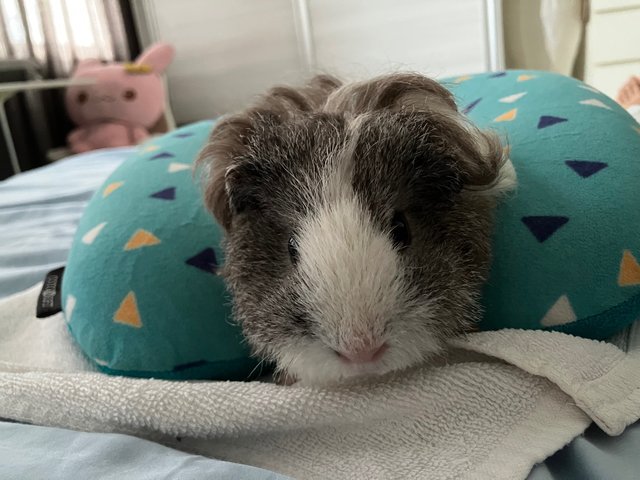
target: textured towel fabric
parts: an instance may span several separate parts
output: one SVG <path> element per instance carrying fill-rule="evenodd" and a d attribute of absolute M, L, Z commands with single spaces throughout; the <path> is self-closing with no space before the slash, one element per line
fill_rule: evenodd
<path fill-rule="evenodd" d="M 454 341 L 451 357 L 440 365 L 414 369 L 371 382 L 324 390 L 302 387 L 283 387 L 261 382 L 180 382 L 107 376 L 90 370 L 85 360 L 74 349 L 69 338 L 58 332 L 66 328 L 61 314 L 42 320 L 33 318 L 37 287 L 0 302 L 0 417 L 39 424 L 89 431 L 132 433 L 188 451 L 273 470 L 297 478 L 427 478 L 512 479 L 525 477 L 533 465 L 565 445 L 594 419 L 608 434 L 616 434 L 640 417 L 640 332 L 633 333 L 628 354 L 611 344 L 577 338 L 554 332 L 505 330 L 475 334 Z M 54 343 L 65 344 L 47 348 L 46 336 Z"/>

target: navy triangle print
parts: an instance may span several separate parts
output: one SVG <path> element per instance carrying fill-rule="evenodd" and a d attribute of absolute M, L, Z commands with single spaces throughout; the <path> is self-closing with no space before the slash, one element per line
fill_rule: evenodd
<path fill-rule="evenodd" d="M 540 117 L 537 127 L 539 129 L 546 128 L 560 123 L 568 121 L 568 119 L 560 117 L 544 115 Z"/>
<path fill-rule="evenodd" d="M 544 242 L 550 237 L 559 229 L 569 221 L 569 218 L 564 216 L 528 216 L 521 219 L 524 224 L 540 243 Z"/>
<path fill-rule="evenodd" d="M 150 195 L 150 197 L 159 199 L 168 200 L 174 200 L 176 196 L 176 188 L 174 187 L 170 187 L 165 189 L 164 189 L 154 193 Z"/>
<path fill-rule="evenodd" d="M 497 72 L 491 75 L 489 75 L 489 78 L 495 78 L 502 77 L 506 76 L 506 72 L 502 71 L 503 72 Z"/>
<path fill-rule="evenodd" d="M 150 156 L 150 160 L 154 160 L 168 158 L 174 158 L 174 156 L 172 153 L 168 152 L 161 152 L 157 154 L 156 154 L 151 157 Z"/>
<path fill-rule="evenodd" d="M 478 98 L 466 106 L 462 111 L 462 113 L 466 114 L 470 112 L 482 99 L 483 98 Z"/>
<path fill-rule="evenodd" d="M 568 160 L 567 160 L 565 164 L 583 178 L 587 178 L 607 167 L 608 165 L 607 163 L 595 161 Z"/>
<path fill-rule="evenodd" d="M 213 248 L 206 248 L 194 256 L 187 259 L 185 263 L 189 265 L 209 273 L 215 274 L 218 266 L 216 257 L 215 252 Z"/>
<path fill-rule="evenodd" d="M 172 136 L 179 138 L 184 138 L 189 137 L 193 135 L 195 135 L 191 132 L 180 132 L 182 133 L 177 133 Z"/>

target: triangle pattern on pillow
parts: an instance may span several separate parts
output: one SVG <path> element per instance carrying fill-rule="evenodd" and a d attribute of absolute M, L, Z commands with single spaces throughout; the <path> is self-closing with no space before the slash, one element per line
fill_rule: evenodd
<path fill-rule="evenodd" d="M 569 218 L 564 216 L 528 216 L 521 219 L 524 224 L 540 243 L 544 242 L 550 237 L 559 229 L 569 221 Z"/>
<path fill-rule="evenodd" d="M 169 187 L 154 193 L 150 195 L 150 197 L 165 200 L 174 200 L 176 197 L 176 188 L 174 187 Z"/>
<path fill-rule="evenodd" d="M 540 117 L 537 128 L 540 129 L 546 128 L 554 125 L 568 121 L 568 119 L 560 117 L 552 116 L 548 115 L 544 115 Z"/>
<path fill-rule="evenodd" d="M 130 238 L 124 248 L 125 252 L 126 251 L 132 250 L 148 246 L 152 246 L 161 243 L 161 242 L 156 236 L 149 232 L 143 229 L 138 229 Z"/>
<path fill-rule="evenodd" d="M 618 279 L 618 285 L 623 287 L 630 286 L 640 285 L 640 265 L 630 250 L 624 250 L 621 261 Z"/>
<path fill-rule="evenodd" d="M 113 318 L 114 322 L 130 326 L 136 328 L 141 328 L 142 324 L 136 301 L 136 297 L 133 291 L 130 291 L 125 297 L 121 303 Z"/>
<path fill-rule="evenodd" d="M 556 326 L 574 322 L 578 319 L 569 300 L 567 295 L 562 295 L 547 312 L 540 322 L 542 326 L 549 327 Z"/>
<path fill-rule="evenodd" d="M 591 176 L 600 171 L 608 166 L 608 164 L 603 162 L 593 161 L 572 160 L 568 160 L 564 163 L 579 175 L 583 178 L 587 178 Z"/>

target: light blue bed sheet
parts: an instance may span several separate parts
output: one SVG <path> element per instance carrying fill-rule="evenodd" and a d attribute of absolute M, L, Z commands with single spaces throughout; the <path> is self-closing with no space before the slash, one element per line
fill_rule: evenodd
<path fill-rule="evenodd" d="M 81 155 L 77 155 L 36 170 L 29 171 L 0 182 L 0 298 L 23 290 L 43 280 L 46 273 L 64 264 L 80 217 L 86 204 L 98 187 L 106 178 L 134 149 L 128 148 L 107 149 Z"/>
<path fill-rule="evenodd" d="M 635 480 L 640 479 L 640 423 L 635 423 L 627 428 L 623 434 L 617 437 L 610 437 L 594 424 L 587 429 L 584 435 L 577 438 L 564 448 L 533 469 L 527 480 Z"/>
<path fill-rule="evenodd" d="M 19 292 L 41 281 L 47 272 L 65 264 L 78 222 L 87 203 L 95 191 L 134 149 L 130 147 L 98 151 L 69 158 L 39 169 L 23 173 L 0 182 L 0 298 Z M 0 479 L 41 479 L 64 480 L 80 478 L 111 479 L 210 479 L 285 480 L 286 477 L 264 470 L 188 454 L 148 441 L 125 435 L 90 433 L 5 422 L 0 422 Z"/>
<path fill-rule="evenodd" d="M 125 435 L 100 433 L 87 433 L 55 428 L 0 422 L 0 478 L 4 480 L 49 479 L 61 480 L 84 479 L 117 480 L 166 480 L 170 479 L 193 480 L 286 480 L 286 477 L 261 469 L 211 459 L 178 451 L 156 443 Z"/>
<path fill-rule="evenodd" d="M 127 148 L 100 151 L 73 157 L 39 169 L 21 174 L 0 183 L 0 298 L 25 289 L 41 281 L 46 272 L 64 264 L 79 220 L 85 205 L 99 186 L 133 149 Z M 0 479 L 48 478 L 53 479 L 86 478 L 142 479 L 146 478 L 277 479 L 285 478 L 271 472 L 182 453 L 151 442 L 124 435 L 79 433 L 74 431 L 0 422 Z M 640 424 L 636 423 L 619 437 L 609 437 L 593 425 L 588 432 L 532 470 L 529 480 L 628 480 L 640 478 Z"/>

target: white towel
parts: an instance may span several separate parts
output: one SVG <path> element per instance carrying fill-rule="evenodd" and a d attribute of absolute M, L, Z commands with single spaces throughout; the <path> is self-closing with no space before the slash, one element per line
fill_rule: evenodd
<path fill-rule="evenodd" d="M 540 0 L 540 18 L 545 48 L 550 64 L 551 70 L 571 77 L 586 23 L 584 0 Z"/>
<path fill-rule="evenodd" d="M 418 478 L 525 479 L 532 466 L 562 447 L 594 421 L 609 434 L 618 434 L 640 417 L 640 330 L 631 331 L 628 353 L 611 344 L 582 339 L 558 333 L 510 330 L 478 333 L 454 340 L 452 357 L 440 366 L 423 367 L 387 376 L 383 379 L 330 389 L 279 386 L 257 382 L 178 382 L 112 377 L 92 371 L 70 341 L 61 315 L 39 320 L 33 316 L 38 290 L 34 288 L 0 302 L 0 417 L 46 425 L 89 431 L 123 432 L 150 438 L 177 448 L 240 463 L 251 464 L 302 479 L 321 478 L 405 479 Z"/>

